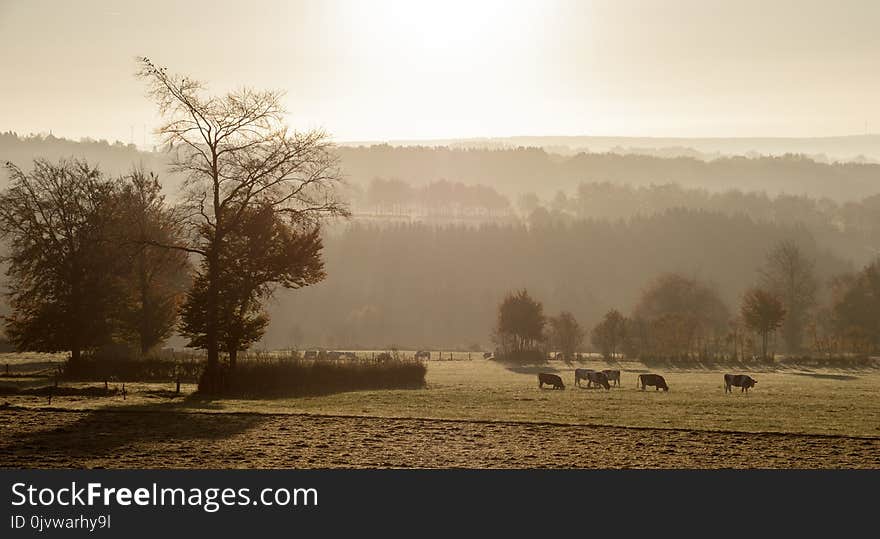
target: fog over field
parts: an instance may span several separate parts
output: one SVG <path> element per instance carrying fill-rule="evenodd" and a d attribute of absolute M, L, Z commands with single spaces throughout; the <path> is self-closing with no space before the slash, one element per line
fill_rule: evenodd
<path fill-rule="evenodd" d="M 588 455 L 564 442 L 575 436 L 588 448 L 614 438 L 620 447 L 607 453 L 607 467 L 877 467 L 880 301 L 880 2 L 869 1 L 451 0 L 260 0 L 254 6 L 229 2 L 0 1 L 0 424 L 15 425 L 0 466 L 110 466 L 117 446 L 135 448 L 124 465 L 189 467 L 191 451 L 206 447 L 205 466 L 232 467 L 577 467 Z M 174 451 L 154 412 L 173 414 L 196 433 Z M 434 431 L 449 442 L 449 453 L 420 444 L 420 434 Z M 129 441 L 80 445 L 106 427 Z M 677 459 L 646 446 L 652 435 L 663 439 Z M 505 457 L 493 450 L 519 438 L 530 441 Z M 740 432 L 755 435 L 748 444 L 725 450 Z M 548 425 L 553 432 L 544 443 L 534 425 Z M 37 460 L 30 448 L 46 446 L 54 450 Z M 358 438 L 340 440 L 339 430 L 359 430 Z M 384 438 L 388 428 L 401 433 L 399 443 Z"/>

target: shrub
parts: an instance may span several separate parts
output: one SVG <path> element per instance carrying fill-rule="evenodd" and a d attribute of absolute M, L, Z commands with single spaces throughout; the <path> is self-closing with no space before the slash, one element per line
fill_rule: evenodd
<path fill-rule="evenodd" d="M 204 361 L 193 358 L 168 358 L 121 359 L 102 356 L 84 356 L 77 362 L 68 362 L 63 366 L 62 378 L 69 380 L 84 380 L 97 381 L 114 380 L 132 382 L 166 382 L 178 379 L 182 382 L 192 383 L 197 381 L 204 366 Z"/>
<path fill-rule="evenodd" d="M 417 389 L 425 386 L 426 365 L 421 361 L 393 358 L 383 353 L 375 360 L 364 360 L 342 359 L 337 360 L 269 359 L 240 361 L 234 369 L 225 368 L 223 372 L 222 395 L 238 397 L 276 397 L 314 395 L 348 391 L 386 389 Z M 204 390 L 200 379 L 200 391 Z"/>

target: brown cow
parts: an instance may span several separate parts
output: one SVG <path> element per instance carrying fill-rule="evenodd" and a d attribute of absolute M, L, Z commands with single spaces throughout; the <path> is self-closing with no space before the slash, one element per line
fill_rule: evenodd
<path fill-rule="evenodd" d="M 543 388 L 543 384 L 551 385 L 553 389 L 565 389 L 562 379 L 558 375 L 546 373 L 538 373 L 539 388 Z"/>
<path fill-rule="evenodd" d="M 620 377 L 621 375 L 620 370 L 612 370 L 608 369 L 602 371 L 606 376 L 609 382 L 614 382 L 615 387 L 620 385 Z"/>
<path fill-rule="evenodd" d="M 725 393 L 732 392 L 731 386 L 741 387 L 741 392 L 748 392 L 748 389 L 757 384 L 757 381 L 747 375 L 742 375 L 724 374 Z"/>
<path fill-rule="evenodd" d="M 669 388 L 663 376 L 655 374 L 640 374 L 637 381 L 637 385 L 641 390 L 645 390 L 646 386 L 655 386 L 655 391 L 661 389 L 668 392 Z"/>
<path fill-rule="evenodd" d="M 599 372 L 589 369 L 575 369 L 575 384 L 580 388 L 580 380 L 587 380 L 588 382 L 587 387 L 592 387 L 593 383 L 603 386 L 606 390 L 611 388 L 607 377 L 604 372 Z"/>

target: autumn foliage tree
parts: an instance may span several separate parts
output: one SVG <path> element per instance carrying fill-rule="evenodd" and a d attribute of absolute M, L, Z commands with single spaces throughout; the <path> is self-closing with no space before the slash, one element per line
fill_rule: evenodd
<path fill-rule="evenodd" d="M 834 328 L 844 341 L 848 342 L 851 349 L 860 352 L 871 352 L 880 348 L 880 258 L 869 264 L 856 274 L 848 276 L 842 284 L 840 293 L 834 300 L 832 307 L 832 315 Z"/>
<path fill-rule="evenodd" d="M 769 335 L 778 329 L 783 323 L 786 312 L 781 300 L 775 295 L 759 288 L 752 288 L 744 294 L 741 307 L 741 316 L 746 326 L 760 335 L 762 343 L 762 358 L 767 359 L 767 348 Z"/>

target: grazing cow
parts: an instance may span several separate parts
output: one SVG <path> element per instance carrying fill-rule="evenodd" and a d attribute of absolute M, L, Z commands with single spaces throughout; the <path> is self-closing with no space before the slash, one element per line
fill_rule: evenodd
<path fill-rule="evenodd" d="M 580 380 L 588 380 L 587 388 L 592 387 L 593 383 L 603 386 L 606 390 L 611 388 L 608 379 L 608 378 L 604 372 L 600 372 L 589 369 L 575 369 L 575 384 L 579 387 L 581 387 Z"/>
<path fill-rule="evenodd" d="M 614 385 L 619 386 L 620 384 L 620 370 L 612 370 L 604 370 L 602 371 L 606 376 L 609 382 L 614 382 Z"/>
<path fill-rule="evenodd" d="M 429 360 L 430 358 L 430 352 L 426 351 L 417 351 L 415 355 L 415 359 L 422 359 Z"/>
<path fill-rule="evenodd" d="M 662 389 L 668 392 L 669 388 L 663 376 L 655 374 L 640 374 L 637 381 L 637 385 L 641 390 L 645 390 L 647 386 L 655 386 L 655 391 Z"/>
<path fill-rule="evenodd" d="M 596 372 L 591 369 L 575 369 L 574 373 L 575 381 L 575 385 L 580 387 L 580 380 L 587 380 L 589 385 L 589 373 Z"/>
<path fill-rule="evenodd" d="M 489 359 L 492 358 L 493 354 L 492 352 L 484 352 L 483 354 L 483 358 L 485 359 Z"/>
<path fill-rule="evenodd" d="M 732 392 L 731 386 L 741 387 L 741 392 L 748 392 L 748 389 L 757 384 L 757 381 L 747 375 L 742 375 L 724 374 L 725 393 Z"/>
<path fill-rule="evenodd" d="M 538 373 L 539 388 L 543 388 L 543 384 L 551 385 L 553 389 L 565 389 L 562 379 L 558 375 L 546 373 Z"/>

